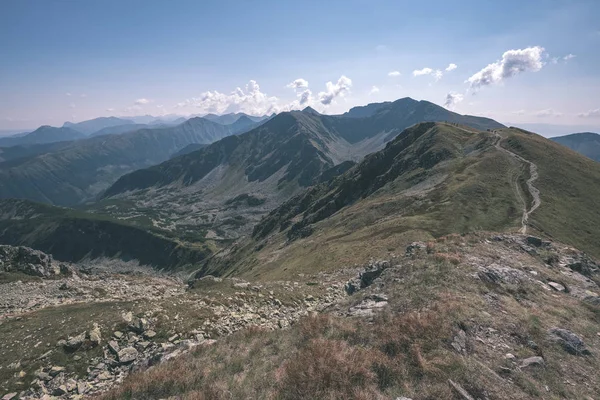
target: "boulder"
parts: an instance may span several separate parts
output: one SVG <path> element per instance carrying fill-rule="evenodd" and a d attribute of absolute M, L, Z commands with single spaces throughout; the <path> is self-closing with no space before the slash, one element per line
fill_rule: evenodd
<path fill-rule="evenodd" d="M 583 355 L 591 355 L 590 351 L 586 347 L 583 341 L 579 336 L 568 330 L 560 328 L 552 328 L 549 332 L 549 336 L 550 340 L 554 341 L 562 346 L 564 350 L 571 354 L 580 356 Z"/>
<path fill-rule="evenodd" d="M 96 346 L 101 343 L 101 332 L 99 327 L 97 323 L 94 323 L 93 328 L 89 333 L 89 339 L 92 345 Z"/>
<path fill-rule="evenodd" d="M 565 292 L 566 290 L 565 286 L 556 282 L 554 282 L 550 281 L 549 283 L 548 281 L 548 286 L 549 286 L 553 289 L 560 292 Z"/>
<path fill-rule="evenodd" d="M 541 367 L 545 366 L 545 360 L 541 357 L 537 356 L 533 356 L 523 360 L 520 366 L 523 369 L 533 367 Z"/>
<path fill-rule="evenodd" d="M 70 351 L 76 351 L 82 346 L 86 339 L 86 331 L 81 334 L 73 337 L 69 337 L 64 345 L 65 350 Z"/>
<path fill-rule="evenodd" d="M 136 360 L 138 355 L 138 351 L 135 348 L 131 347 L 126 347 L 118 352 L 118 360 L 121 364 L 125 364 L 130 363 Z"/>
<path fill-rule="evenodd" d="M 534 236 L 528 236 L 526 239 L 527 244 L 537 247 L 541 247 L 543 243 L 542 239 L 539 238 Z"/>

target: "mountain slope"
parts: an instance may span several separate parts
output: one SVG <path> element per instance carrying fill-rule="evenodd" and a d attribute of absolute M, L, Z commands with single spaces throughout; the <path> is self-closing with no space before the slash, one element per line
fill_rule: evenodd
<path fill-rule="evenodd" d="M 137 209 L 149 207 L 161 215 L 161 225 L 198 224 L 211 230 L 216 237 L 233 238 L 249 233 L 253 224 L 264 214 L 304 188 L 346 171 L 353 164 L 345 162 L 358 160 L 366 154 L 380 149 L 386 141 L 392 138 L 403 129 L 422 119 L 442 118 L 469 122 L 477 126 L 503 127 L 495 121 L 473 117 L 459 116 L 431 103 L 402 98 L 394 103 L 384 103 L 377 112 L 365 118 L 322 115 L 312 109 L 279 114 L 260 127 L 238 137 L 227 138 L 203 149 L 150 168 L 125 175 L 106 191 L 104 196 L 112 207 L 109 212 L 101 203 L 93 210 L 117 214 L 121 217 L 138 214 Z M 255 207 L 245 203 L 232 210 L 228 202 L 241 196 L 250 196 L 257 199 Z M 135 208 L 127 210 L 133 202 Z"/>
<path fill-rule="evenodd" d="M 589 132 L 583 132 L 557 137 L 550 138 L 555 142 L 559 143 L 596 161 L 600 161 L 600 134 Z"/>
<path fill-rule="evenodd" d="M 151 125 L 130 123 L 130 124 L 119 125 L 107 127 L 94 132 L 89 135 L 91 137 L 106 135 L 120 134 L 146 128 L 153 128 Z"/>
<path fill-rule="evenodd" d="M 503 129 L 487 132 L 446 124 L 422 123 L 406 130 L 379 152 L 372 154 L 340 176 L 310 188 L 276 208 L 254 228 L 253 237 L 228 250 L 227 254 L 212 259 L 199 273 L 226 274 L 250 274 L 278 279 L 285 274 L 310 271 L 318 265 L 340 266 L 350 264 L 355 260 L 382 256 L 391 249 L 406 245 L 415 240 L 425 240 L 453 233 L 464 233 L 482 230 L 497 231 L 520 231 L 522 209 L 533 201 L 526 182 L 530 177 L 530 165 L 501 149 L 506 149 L 535 164 L 539 175 L 533 184 L 540 191 L 541 205 L 529 217 L 528 230 L 570 244 L 599 257 L 600 213 L 594 203 L 600 192 L 600 165 L 543 137 L 516 129 Z"/>
<path fill-rule="evenodd" d="M 126 223 L 76 211 L 22 200 L 0 200 L 0 243 L 18 246 L 25 246 L 37 249 L 53 255 L 57 260 L 73 262 L 106 257 L 121 259 L 125 261 L 136 260 L 143 264 L 172 270 L 199 262 L 210 254 L 210 249 L 201 243 L 187 247 L 177 240 L 157 234 L 150 229 L 141 229 Z"/>
<path fill-rule="evenodd" d="M 134 123 L 133 121 L 126 119 L 119 118 L 115 117 L 100 117 L 90 120 L 84 121 L 77 123 L 65 122 L 63 126 L 64 127 L 70 128 L 86 135 L 90 135 L 102 129 L 122 125 L 129 125 Z"/>
<path fill-rule="evenodd" d="M 85 138 L 85 135 L 77 131 L 67 127 L 59 128 L 48 126 L 42 126 L 34 131 L 22 136 L 14 137 L 0 138 L 0 147 L 7 147 L 19 145 L 25 145 L 44 144 L 57 142 L 77 140 Z"/>
<path fill-rule="evenodd" d="M 199 118 L 194 118 L 174 127 L 140 130 L 119 135 L 103 136 L 77 141 L 73 145 L 55 152 L 41 155 L 28 160 L 17 167 L 0 169 L 0 198 L 21 198 L 61 205 L 74 205 L 84 200 L 92 198 L 105 189 L 122 175 L 133 170 L 145 167 L 165 161 L 175 152 L 192 143 L 209 143 L 220 139 L 231 134 L 230 128 Z"/>

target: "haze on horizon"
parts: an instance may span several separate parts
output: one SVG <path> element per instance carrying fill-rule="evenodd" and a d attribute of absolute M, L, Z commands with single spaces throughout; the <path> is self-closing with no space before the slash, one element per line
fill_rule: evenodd
<path fill-rule="evenodd" d="M 83 2 L 8 0 L 0 3 L 0 45 L 3 61 L 0 66 L 0 130 L 31 129 L 44 124 L 60 126 L 66 121 L 76 122 L 101 116 L 178 115 L 237 112 L 260 115 L 310 106 L 326 114 L 341 113 L 354 106 L 409 97 L 441 104 L 459 113 L 491 117 L 498 121 L 534 125 L 561 125 L 568 127 L 600 127 L 600 73 L 597 68 L 600 58 L 600 29 L 597 22 L 600 3 L 592 0 L 560 1 L 540 0 L 494 4 L 468 0 L 457 6 L 446 1 L 433 0 L 425 4 L 384 0 L 367 2 L 362 0 L 294 3 L 268 0 L 259 2 L 176 1 L 167 13 L 162 2 L 115 1 Z"/>

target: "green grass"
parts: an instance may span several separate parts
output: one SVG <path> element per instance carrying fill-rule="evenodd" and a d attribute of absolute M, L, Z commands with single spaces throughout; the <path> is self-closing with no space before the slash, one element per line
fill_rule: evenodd
<path fill-rule="evenodd" d="M 527 134 L 515 129 L 502 130 L 507 137 L 504 145 L 523 157 L 536 163 L 539 171 L 539 178 L 534 184 L 541 192 L 542 205 L 533 213 L 530 219 L 534 228 L 549 237 L 570 244 L 595 256 L 600 258 L 600 208 L 597 203 L 600 196 L 600 164 L 565 147 L 535 134 Z"/>

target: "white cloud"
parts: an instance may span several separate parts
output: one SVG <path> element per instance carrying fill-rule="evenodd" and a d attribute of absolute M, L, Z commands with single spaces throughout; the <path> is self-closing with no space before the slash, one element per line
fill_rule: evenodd
<path fill-rule="evenodd" d="M 139 105 L 145 105 L 150 103 L 151 101 L 145 98 L 142 98 L 135 100 L 134 104 Z"/>
<path fill-rule="evenodd" d="M 65 94 L 66 96 L 70 96 L 73 95 L 69 92 L 66 92 Z"/>
<path fill-rule="evenodd" d="M 565 56 L 564 55 L 563 60 L 566 61 L 570 60 L 572 59 L 576 57 L 577 56 L 573 54 L 569 54 Z"/>
<path fill-rule="evenodd" d="M 313 100 L 312 98 L 312 94 L 311 90 L 307 89 L 298 95 L 299 98 L 298 103 L 301 106 L 305 106 L 311 104 Z"/>
<path fill-rule="evenodd" d="M 436 82 L 440 80 L 443 76 L 443 72 L 439 69 L 435 70 L 431 68 L 427 67 L 424 68 L 420 70 L 414 70 L 413 72 L 413 76 L 415 77 L 420 76 L 424 76 L 429 75 L 433 77 Z"/>
<path fill-rule="evenodd" d="M 378 93 L 381 90 L 376 86 L 372 86 L 372 87 L 369 93 L 370 95 Z"/>
<path fill-rule="evenodd" d="M 418 76 L 429 75 L 433 73 L 434 72 L 433 69 L 426 67 L 419 70 L 414 70 L 413 72 L 413 76 Z"/>
<path fill-rule="evenodd" d="M 286 87 L 291 88 L 297 89 L 302 88 L 306 88 L 309 86 L 308 81 L 304 80 L 306 79 L 299 78 L 288 84 Z"/>
<path fill-rule="evenodd" d="M 324 105 L 328 105 L 332 103 L 335 98 L 339 96 L 343 97 L 347 91 L 348 93 L 352 85 L 351 79 L 343 75 L 342 75 L 335 84 L 331 81 L 326 83 L 326 91 L 319 93 L 319 101 Z"/>
<path fill-rule="evenodd" d="M 401 73 L 398 71 L 392 71 L 388 73 L 388 76 L 392 77 L 396 77 L 401 76 Z"/>
<path fill-rule="evenodd" d="M 487 66 L 467 79 L 466 83 L 469 83 L 472 90 L 477 90 L 485 86 L 501 83 L 506 79 L 510 78 L 524 72 L 536 72 L 542 69 L 543 65 L 542 58 L 546 49 L 538 46 L 523 49 L 509 50 L 504 53 L 501 60 L 495 62 Z"/>
<path fill-rule="evenodd" d="M 88 95 L 84 93 L 79 96 L 82 98 L 86 98 L 87 96 Z"/>
<path fill-rule="evenodd" d="M 561 117 L 563 114 L 559 112 L 557 112 L 552 109 L 545 109 L 537 112 L 534 114 L 538 117 L 544 118 L 547 117 Z"/>
<path fill-rule="evenodd" d="M 451 92 L 447 94 L 446 99 L 444 105 L 447 108 L 453 108 L 455 105 L 464 100 L 464 96 L 463 95 L 458 93 Z"/>
<path fill-rule="evenodd" d="M 183 108 L 192 107 L 199 109 L 198 113 L 215 113 L 220 114 L 234 112 L 243 112 L 252 115 L 262 115 L 280 111 L 281 109 L 278 104 L 279 99 L 261 92 L 260 87 L 256 81 L 252 80 L 246 84 L 244 89 L 238 87 L 230 93 L 226 94 L 215 90 L 201 93 L 199 97 L 187 99 L 177 104 L 175 108 Z"/>
<path fill-rule="evenodd" d="M 596 118 L 600 117 L 600 108 L 596 109 L 590 110 L 589 111 L 578 114 L 578 117 L 583 118 Z"/>
<path fill-rule="evenodd" d="M 76 106 L 75 103 L 71 103 L 70 102 L 69 107 L 73 109 L 77 107 Z"/>
<path fill-rule="evenodd" d="M 457 65 L 453 63 L 450 63 L 446 69 L 444 70 L 447 72 L 453 71 L 453 70 L 457 69 Z"/>
<path fill-rule="evenodd" d="M 512 114 L 523 116 L 521 115 L 525 115 L 526 111 L 522 109 L 521 110 L 513 111 Z"/>
<path fill-rule="evenodd" d="M 107 108 L 106 111 L 108 112 L 112 112 L 116 109 L 112 108 Z"/>

